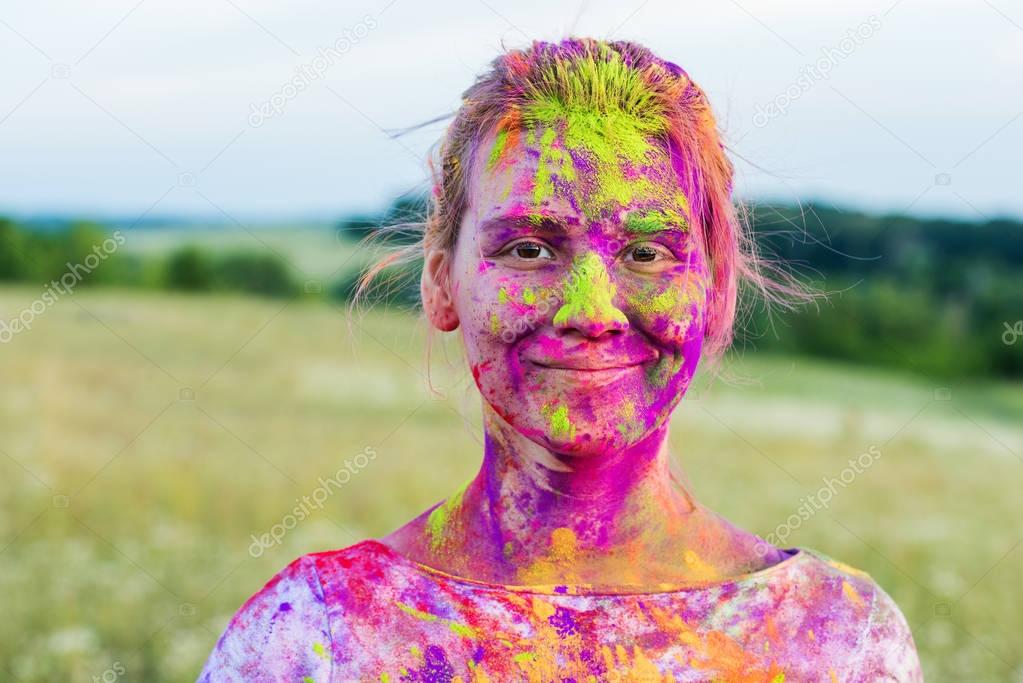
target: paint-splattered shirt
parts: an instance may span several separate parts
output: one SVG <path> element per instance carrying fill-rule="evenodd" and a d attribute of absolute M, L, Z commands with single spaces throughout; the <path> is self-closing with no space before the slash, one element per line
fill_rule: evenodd
<path fill-rule="evenodd" d="M 595 592 L 581 586 L 503 586 L 461 579 L 418 564 L 371 539 L 341 550 L 302 556 L 277 575 L 236 613 L 208 660 L 199 681 L 282 681 L 328 683 L 347 681 L 483 682 L 532 681 L 654 681 L 833 682 L 922 681 L 917 654 L 906 620 L 888 595 L 866 575 L 809 550 L 787 551 L 788 558 L 764 570 L 722 582 L 651 592 Z"/>

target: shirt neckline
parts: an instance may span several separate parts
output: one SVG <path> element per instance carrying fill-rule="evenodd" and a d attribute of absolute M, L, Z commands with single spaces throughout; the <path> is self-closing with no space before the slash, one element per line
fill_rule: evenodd
<path fill-rule="evenodd" d="M 650 586 L 634 584 L 594 587 L 589 584 L 549 584 L 527 585 L 493 583 L 452 574 L 411 559 L 376 539 L 369 539 L 363 542 L 382 549 L 384 553 L 422 574 L 484 589 L 507 592 L 559 595 L 607 596 L 668 594 L 703 590 L 750 582 L 796 565 L 810 555 L 804 548 L 779 549 L 788 556 L 776 563 L 762 569 L 716 580 L 681 583 L 663 583 Z"/>

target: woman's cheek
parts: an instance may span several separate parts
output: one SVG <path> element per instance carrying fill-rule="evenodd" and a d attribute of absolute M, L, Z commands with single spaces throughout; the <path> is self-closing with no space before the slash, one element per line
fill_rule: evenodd
<path fill-rule="evenodd" d="M 702 333 L 706 302 L 706 282 L 701 275 L 687 271 L 664 281 L 647 281 L 631 286 L 626 293 L 627 305 L 634 313 L 646 333 L 658 342 L 660 346 L 672 349 L 679 349 L 696 333 Z"/>
<path fill-rule="evenodd" d="M 521 371 L 514 354 L 508 352 L 520 339 L 548 322 L 557 310 L 557 299 L 554 289 L 540 282 L 530 273 L 502 274 L 491 268 L 480 268 L 468 282 L 463 306 L 470 324 L 464 326 L 463 333 L 472 371 L 477 384 L 490 399 L 498 399 L 500 394 L 519 386 Z"/>
<path fill-rule="evenodd" d="M 546 324 L 553 316 L 556 311 L 559 299 L 554 288 L 545 283 L 543 278 L 532 277 L 530 272 L 516 275 L 500 276 L 482 285 L 485 292 L 480 298 L 486 303 L 479 308 L 484 312 L 486 333 L 495 344 L 511 345 L 527 334 Z"/>

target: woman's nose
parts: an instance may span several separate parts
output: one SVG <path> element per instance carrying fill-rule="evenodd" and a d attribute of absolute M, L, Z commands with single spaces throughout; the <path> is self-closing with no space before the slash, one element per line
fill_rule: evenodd
<path fill-rule="evenodd" d="M 560 333 L 575 331 L 589 338 L 597 338 L 605 334 L 615 334 L 629 328 L 628 318 L 613 303 L 617 288 L 611 281 L 603 260 L 597 255 L 591 252 L 576 258 L 562 288 L 562 304 L 554 316 L 553 324 Z"/>

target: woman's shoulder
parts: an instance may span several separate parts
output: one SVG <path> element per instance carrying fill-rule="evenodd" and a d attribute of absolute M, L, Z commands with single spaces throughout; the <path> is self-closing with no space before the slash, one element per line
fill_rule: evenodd
<path fill-rule="evenodd" d="M 341 580 L 372 578 L 379 580 L 385 571 L 396 564 L 394 551 L 384 544 L 374 539 L 367 539 L 343 548 L 312 553 L 300 557 L 296 562 L 306 562 L 316 574 L 322 587 L 328 587 Z"/>
<path fill-rule="evenodd" d="M 802 561 L 790 562 L 792 570 L 786 575 L 785 582 L 794 584 L 799 588 L 798 599 L 826 603 L 832 608 L 842 606 L 850 612 L 868 620 L 881 612 L 902 615 L 888 593 L 867 572 L 835 559 L 820 551 L 809 548 L 798 548 L 798 556 Z"/>
<path fill-rule="evenodd" d="M 816 550 L 803 548 L 798 551 L 804 560 L 796 564 L 791 581 L 799 589 L 793 599 L 833 624 L 838 619 L 847 623 L 856 634 L 857 680 L 892 680 L 883 676 L 893 676 L 900 681 L 922 681 L 918 656 L 907 620 L 891 596 L 866 572 L 832 558 Z"/>
<path fill-rule="evenodd" d="M 848 583 L 852 587 L 857 589 L 869 596 L 881 587 L 867 572 L 832 557 L 825 553 L 813 548 L 801 547 L 787 551 L 794 554 L 802 561 L 792 563 L 798 576 L 805 580 L 815 581 Z"/>
<path fill-rule="evenodd" d="M 338 578 L 372 574 L 385 549 L 378 542 L 365 541 L 340 549 L 301 555 L 270 578 L 263 587 L 248 598 L 232 617 L 209 657 L 199 678 L 200 683 L 213 683 L 218 681 L 305 680 L 325 681 L 330 679 L 333 640 L 330 627 L 331 592 L 336 592 Z"/>

